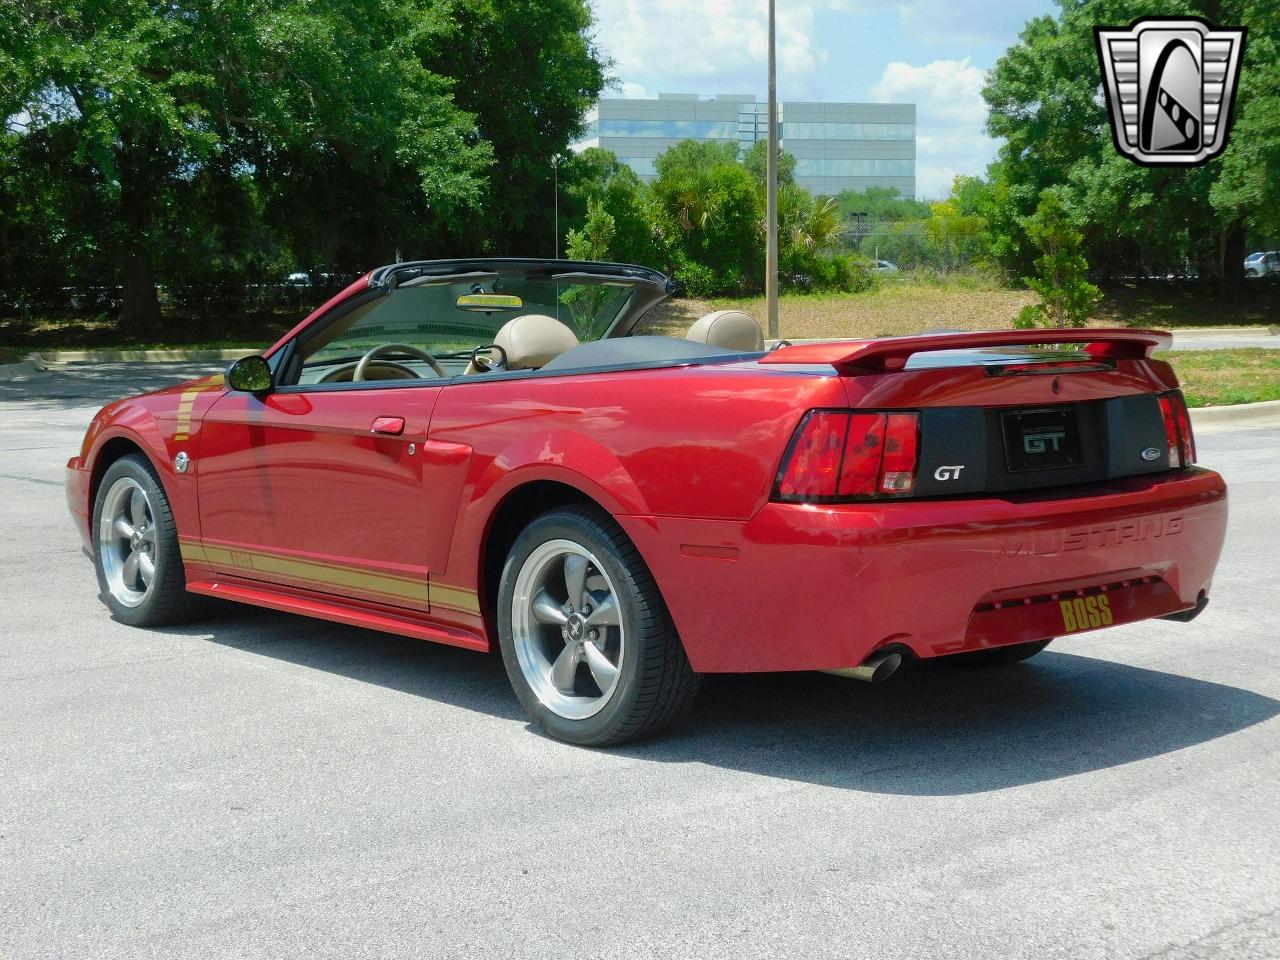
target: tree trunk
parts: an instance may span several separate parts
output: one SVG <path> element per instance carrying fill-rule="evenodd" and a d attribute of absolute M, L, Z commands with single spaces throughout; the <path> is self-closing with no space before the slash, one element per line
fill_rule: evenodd
<path fill-rule="evenodd" d="M 118 326 L 120 331 L 131 336 L 143 336 L 154 333 L 160 329 L 163 321 L 155 281 L 154 268 L 150 251 L 144 239 L 134 242 L 132 251 L 126 254 L 123 273 L 123 300 Z"/>
<path fill-rule="evenodd" d="M 1245 279 L 1243 262 L 1245 257 L 1246 231 L 1243 221 L 1236 221 L 1224 234 L 1223 251 L 1222 280 L 1224 288 L 1238 291 L 1242 286 Z"/>
<path fill-rule="evenodd" d="M 155 195 L 147 163 L 148 155 L 146 147 L 130 146 L 121 151 L 119 164 L 121 185 L 120 220 L 125 230 L 122 268 L 123 300 L 118 325 L 121 333 L 133 338 L 146 337 L 161 329 L 163 320 L 157 292 L 152 251 Z"/>

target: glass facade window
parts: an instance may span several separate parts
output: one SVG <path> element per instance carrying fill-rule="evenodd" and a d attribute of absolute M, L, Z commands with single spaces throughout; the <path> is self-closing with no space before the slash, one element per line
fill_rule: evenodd
<path fill-rule="evenodd" d="M 714 139 L 737 140 L 739 135 L 738 121 L 734 120 L 712 121 L 686 120 L 656 120 L 603 119 L 587 124 L 585 137 L 642 137 L 676 139 Z"/>
<path fill-rule="evenodd" d="M 814 139 L 837 140 L 912 140 L 915 136 L 915 125 L 910 123 L 853 123 L 831 122 L 802 122 L 787 122 L 781 125 L 780 138 L 785 139 L 805 140 Z"/>
<path fill-rule="evenodd" d="M 797 160 L 795 174 L 799 177 L 826 177 L 891 176 L 908 177 L 914 175 L 914 161 L 907 159 L 877 158 L 803 158 Z"/>
<path fill-rule="evenodd" d="M 656 168 L 654 158 L 648 157 L 618 157 L 619 161 L 628 166 L 639 176 L 656 176 Z"/>

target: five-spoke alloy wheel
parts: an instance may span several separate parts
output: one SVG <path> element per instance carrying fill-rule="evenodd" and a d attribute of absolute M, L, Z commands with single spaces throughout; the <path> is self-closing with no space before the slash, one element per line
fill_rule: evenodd
<path fill-rule="evenodd" d="M 699 682 L 688 662 L 653 578 L 633 545 L 613 519 L 593 508 L 574 506 L 552 511 L 532 521 L 511 547 L 499 586 L 498 625 L 503 658 L 513 687 L 530 716 L 554 737 L 578 744 L 603 745 L 641 737 L 666 726 L 691 704 Z"/>
<path fill-rule="evenodd" d="M 512 630 L 516 655 L 526 681 L 550 710 L 569 720 L 581 720 L 600 712 L 617 687 L 627 642 L 614 589 L 600 561 L 578 543 L 561 539 L 541 543 L 525 560 L 517 576 L 512 614 Z"/>
<path fill-rule="evenodd" d="M 150 462 L 140 454 L 131 454 L 110 463 L 98 484 L 91 523 L 94 562 L 102 597 L 116 619 L 134 626 L 155 626 L 187 619 L 200 611 L 201 599 L 187 592 L 177 534 L 167 494 Z"/>
<path fill-rule="evenodd" d="M 138 480 L 130 476 L 120 476 L 106 491 L 99 519 L 98 551 L 107 589 L 117 602 L 132 609 L 145 600 L 156 574 L 157 542 L 154 517 L 147 495 Z"/>

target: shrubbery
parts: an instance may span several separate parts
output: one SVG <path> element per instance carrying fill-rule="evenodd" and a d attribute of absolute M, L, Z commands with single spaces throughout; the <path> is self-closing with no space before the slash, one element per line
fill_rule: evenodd
<path fill-rule="evenodd" d="M 570 252 L 589 249 L 603 258 L 655 266 L 670 274 L 690 297 L 741 296 L 760 292 L 764 287 L 765 203 L 761 150 L 755 147 L 740 161 L 734 144 L 684 141 L 656 158 L 657 179 L 645 185 L 610 152 L 591 147 L 567 164 Z M 792 289 L 859 291 L 875 283 L 869 265 L 859 253 L 841 249 L 844 225 L 836 198 L 816 197 L 791 181 L 792 160 L 783 153 L 780 165 L 779 227 L 781 284 Z M 615 225 L 608 247 L 574 247 L 574 240 L 602 212 L 612 217 Z"/>

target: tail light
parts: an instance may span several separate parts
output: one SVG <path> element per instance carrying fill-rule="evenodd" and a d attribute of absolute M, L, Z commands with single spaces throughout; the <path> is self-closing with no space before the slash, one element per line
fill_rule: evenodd
<path fill-rule="evenodd" d="M 1195 444 L 1188 409 L 1181 391 L 1172 391 L 1158 396 L 1164 426 L 1169 468 L 1175 468 L 1193 465 L 1196 459 Z"/>
<path fill-rule="evenodd" d="M 775 499 L 793 502 L 830 502 L 877 497 L 891 498 L 911 495 L 915 491 L 919 440 L 919 423 L 917 413 L 873 413 L 815 410 L 808 413 L 797 430 L 781 466 L 775 488 Z"/>

